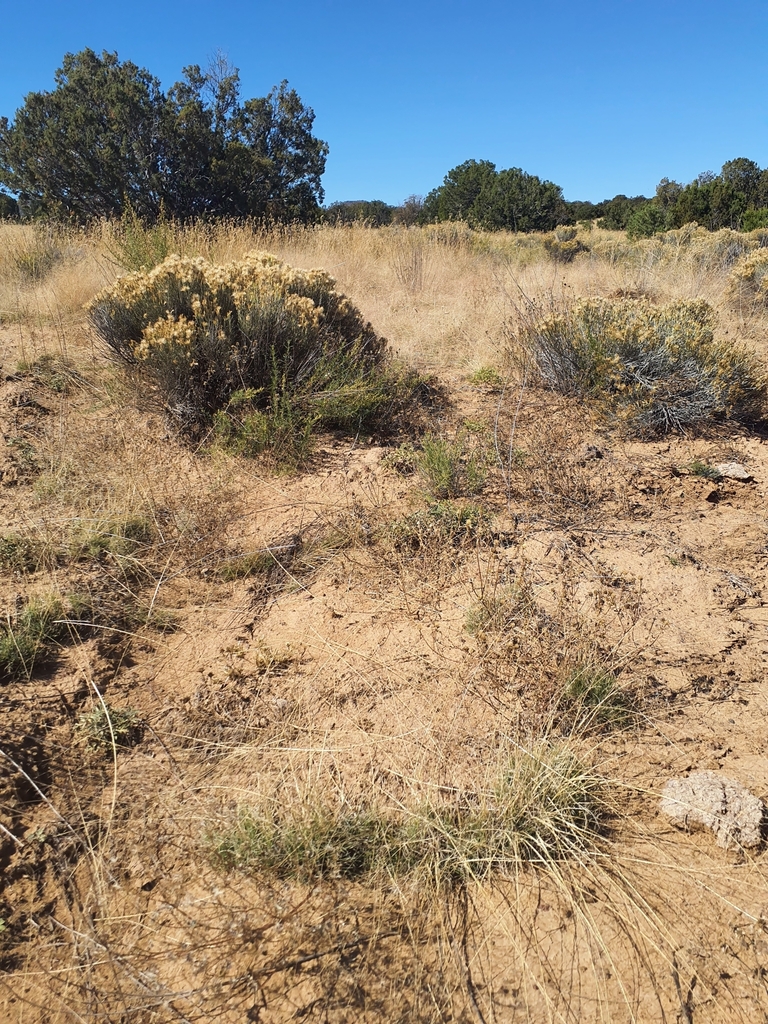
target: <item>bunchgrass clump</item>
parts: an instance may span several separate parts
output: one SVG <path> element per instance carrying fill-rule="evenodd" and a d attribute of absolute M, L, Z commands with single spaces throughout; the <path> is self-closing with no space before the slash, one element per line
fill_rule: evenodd
<path fill-rule="evenodd" d="M 16 233 L 8 253 L 11 265 L 16 271 L 22 281 L 35 284 L 41 282 L 61 259 L 63 255 L 60 235 L 52 225 L 41 222 Z"/>
<path fill-rule="evenodd" d="M 592 664 L 583 664 L 575 667 L 568 673 L 559 698 L 559 710 L 571 721 L 573 728 L 582 733 L 595 728 L 621 728 L 629 725 L 633 717 L 629 695 L 619 687 L 615 674 L 606 668 Z"/>
<path fill-rule="evenodd" d="M 13 534 L 8 534 L 0 537 L 0 570 L 18 574 L 26 574 L 34 572 L 38 567 L 42 557 L 39 545 L 30 539 Z"/>
<path fill-rule="evenodd" d="M 686 468 L 691 475 L 701 477 L 715 481 L 721 480 L 721 473 L 713 466 L 701 460 L 695 459 Z"/>
<path fill-rule="evenodd" d="M 32 361 L 20 360 L 16 368 L 18 373 L 31 378 L 58 394 L 65 394 L 73 383 L 82 384 L 82 377 L 78 372 L 67 360 L 49 353 L 43 353 Z"/>
<path fill-rule="evenodd" d="M 530 621 L 538 612 L 533 589 L 529 581 L 522 574 L 520 578 L 513 586 L 503 587 L 485 594 L 468 609 L 465 620 L 465 627 L 468 633 L 481 641 L 493 636 L 503 636 L 517 627 Z"/>
<path fill-rule="evenodd" d="M 96 559 L 107 553 L 120 559 L 134 556 L 138 550 L 147 546 L 152 542 L 155 533 L 153 524 L 147 517 L 137 514 L 133 514 L 120 517 L 103 519 L 81 520 L 74 530 L 71 548 L 71 555 L 74 560 Z"/>
<path fill-rule="evenodd" d="M 99 702 L 93 709 L 80 715 L 73 730 L 77 739 L 90 749 L 103 752 L 120 747 L 130 747 L 141 740 L 142 730 L 141 720 L 138 711 L 132 708 L 115 708 L 106 703 Z"/>
<path fill-rule="evenodd" d="M 428 434 L 424 437 L 421 450 L 416 459 L 416 468 L 428 493 L 434 498 L 441 499 L 475 495 L 482 491 L 486 481 L 489 463 L 489 454 L 482 432 L 462 430 L 451 441 L 434 434 Z"/>
<path fill-rule="evenodd" d="M 656 306 L 644 300 L 580 299 L 561 311 L 547 312 L 529 308 L 519 338 L 524 352 L 532 358 L 544 386 L 563 393 L 591 399 L 622 421 L 631 433 L 642 436 L 697 428 L 725 418 L 746 421 L 760 417 L 765 403 L 765 379 L 754 355 L 728 340 L 715 340 L 715 310 L 704 300 L 674 302 L 666 306 Z"/>
<path fill-rule="evenodd" d="M 60 599 L 53 596 L 31 600 L 14 614 L 8 614 L 0 624 L 0 679 L 18 679 L 29 678 L 37 665 L 49 659 L 55 651 L 65 632 L 63 621 L 64 608 Z"/>
<path fill-rule="evenodd" d="M 393 367 L 388 358 L 385 340 L 378 336 L 350 300 L 335 289 L 335 282 L 324 270 L 295 270 L 269 254 L 255 252 L 238 261 L 218 267 L 201 258 L 168 257 L 155 268 L 126 274 L 87 305 L 91 325 L 114 353 L 152 383 L 167 411 L 183 430 L 197 434 L 212 427 L 218 441 L 238 454 L 254 455 L 271 449 L 286 463 L 300 464 L 309 452 L 312 433 L 323 426 L 358 431 L 408 399 L 417 382 L 413 374 Z"/>
<path fill-rule="evenodd" d="M 235 556 L 226 559 L 217 569 L 217 576 L 227 582 L 254 577 L 261 577 L 268 576 L 278 565 L 278 558 L 268 549 Z"/>
<path fill-rule="evenodd" d="M 395 808 L 346 802 L 334 805 L 310 795 L 291 807 L 282 799 L 257 807 L 242 807 L 231 825 L 210 835 L 210 848 L 217 863 L 224 867 L 304 881 L 339 878 L 377 881 L 413 877 L 421 884 L 441 890 L 472 881 L 485 881 L 496 875 L 511 875 L 525 864 L 550 865 L 565 858 L 582 856 L 598 841 L 603 807 L 603 781 L 567 748 L 542 741 L 528 750 L 518 748 L 509 753 L 489 791 L 463 794 L 455 803 L 430 802 Z"/>

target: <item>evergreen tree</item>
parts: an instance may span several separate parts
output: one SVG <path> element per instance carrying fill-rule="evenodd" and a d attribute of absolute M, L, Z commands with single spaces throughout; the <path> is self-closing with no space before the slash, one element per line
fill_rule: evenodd
<path fill-rule="evenodd" d="M 184 69 L 183 78 L 164 94 L 157 79 L 131 62 L 119 62 L 117 54 L 89 50 L 67 55 L 56 74 L 54 91 L 29 94 L 12 123 L 0 118 L 0 185 L 18 196 L 22 213 L 64 215 L 80 220 L 104 216 L 120 216 L 129 206 L 139 217 L 156 218 L 162 211 L 179 218 L 219 215 L 311 219 L 324 198 L 321 181 L 328 149 L 326 144 L 312 135 L 314 114 L 284 82 L 263 98 L 240 101 L 238 72 L 219 56 L 204 73 L 197 65 Z"/>

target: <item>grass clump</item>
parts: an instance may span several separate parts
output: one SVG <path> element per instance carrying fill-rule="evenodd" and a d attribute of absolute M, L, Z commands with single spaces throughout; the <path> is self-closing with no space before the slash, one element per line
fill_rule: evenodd
<path fill-rule="evenodd" d="M 451 441 L 433 434 L 428 434 L 423 438 L 422 451 L 416 456 L 415 465 L 427 491 L 433 498 L 441 499 L 475 495 L 483 489 L 488 474 L 489 457 L 483 434 L 463 429 Z"/>
<path fill-rule="evenodd" d="M 560 698 L 560 707 L 572 721 L 573 727 L 581 732 L 596 728 L 621 728 L 628 725 L 632 718 L 629 696 L 620 688 L 613 672 L 596 665 L 585 664 L 574 667 L 567 675 Z"/>
<path fill-rule="evenodd" d="M 254 252 L 237 261 L 219 267 L 202 259 L 170 255 L 152 270 L 131 272 L 97 295 L 87 307 L 91 324 L 115 355 L 150 379 L 167 410 L 183 430 L 197 434 L 212 427 L 220 442 L 241 454 L 258 454 L 267 449 L 287 452 L 286 462 L 305 459 L 312 432 L 322 426 L 357 430 L 408 397 L 417 384 L 412 374 L 398 370 L 389 362 L 385 340 L 379 337 L 348 298 L 335 290 L 335 281 L 323 270 L 297 270 L 266 253 Z"/>
<path fill-rule="evenodd" d="M 308 882 L 326 878 L 377 880 L 410 877 L 438 889 L 513 873 L 526 863 L 546 865 L 586 852 L 599 836 L 603 803 L 603 781 L 567 748 L 542 741 L 529 750 L 517 749 L 507 755 L 489 791 L 462 794 L 456 803 L 425 803 L 390 811 L 381 807 L 345 803 L 335 806 L 310 797 L 291 808 L 282 801 L 260 807 L 242 807 L 232 825 L 210 836 L 210 848 L 218 865 Z"/>
<path fill-rule="evenodd" d="M 232 582 L 237 580 L 269 575 L 278 565 L 278 558 L 270 550 L 261 550 L 228 558 L 217 570 L 218 577 L 226 582 Z"/>
<path fill-rule="evenodd" d="M 65 394 L 74 382 L 80 383 L 81 379 L 76 370 L 65 360 L 50 353 L 44 353 L 32 361 L 22 360 L 17 364 L 17 372 L 22 375 L 28 376 L 58 394 Z"/>
<path fill-rule="evenodd" d="M 10 258 L 10 263 L 23 282 L 37 284 L 45 278 L 62 258 L 63 254 L 59 235 L 55 229 L 45 224 L 41 223 L 16 233 L 7 254 Z"/>
<path fill-rule="evenodd" d="M 78 740 L 91 750 L 104 752 L 117 747 L 129 747 L 140 741 L 142 732 L 141 720 L 138 712 L 132 708 L 114 708 L 106 703 L 99 703 L 92 711 L 81 714 L 75 725 L 75 734 Z"/>
<path fill-rule="evenodd" d="M 721 473 L 716 468 L 705 462 L 695 459 L 686 468 L 691 475 L 701 477 L 715 481 L 722 479 Z"/>
<path fill-rule="evenodd" d="M 30 539 L 12 534 L 8 534 L 0 537 L 0 570 L 23 575 L 36 571 L 39 566 L 42 557 L 39 545 Z"/>
<path fill-rule="evenodd" d="M 30 677 L 35 667 L 51 657 L 64 634 L 64 605 L 55 595 L 31 600 L 13 615 L 8 614 L 5 621 L 0 624 L 0 679 L 12 680 Z"/>
<path fill-rule="evenodd" d="M 564 310 L 547 313 L 535 310 L 528 316 L 520 337 L 524 351 L 533 359 L 543 384 L 553 390 L 596 400 L 625 423 L 631 434 L 642 436 L 696 428 L 718 419 L 753 420 L 763 412 L 766 383 L 755 358 L 747 350 L 727 341 L 714 340 L 715 312 L 705 300 L 677 301 L 666 306 L 655 306 L 645 300 L 580 299 Z"/>
<path fill-rule="evenodd" d="M 465 627 L 468 633 L 483 642 L 489 637 L 508 634 L 521 624 L 527 623 L 538 613 L 532 584 L 522 575 L 514 585 L 497 589 L 484 595 L 468 609 L 465 621 Z"/>
<path fill-rule="evenodd" d="M 115 519 L 103 520 L 83 521 L 75 532 L 72 544 L 72 557 L 76 560 L 97 559 L 106 554 L 119 558 L 131 557 L 140 549 L 150 544 L 154 538 L 154 526 L 146 517 L 139 515 L 129 515 Z"/>

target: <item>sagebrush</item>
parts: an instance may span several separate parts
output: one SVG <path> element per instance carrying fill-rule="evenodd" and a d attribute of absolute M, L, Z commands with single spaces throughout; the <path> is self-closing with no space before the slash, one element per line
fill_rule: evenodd
<path fill-rule="evenodd" d="M 524 357 L 531 360 L 544 386 L 562 393 L 593 399 L 618 416 L 633 434 L 652 435 L 698 427 L 722 419 L 751 420 L 762 415 L 765 399 L 765 378 L 756 358 L 743 347 L 715 336 L 716 314 L 706 300 L 678 301 L 659 307 L 644 299 L 617 299 L 591 298 L 578 300 L 563 308 L 545 310 L 533 305 L 524 310 L 518 339 Z"/>

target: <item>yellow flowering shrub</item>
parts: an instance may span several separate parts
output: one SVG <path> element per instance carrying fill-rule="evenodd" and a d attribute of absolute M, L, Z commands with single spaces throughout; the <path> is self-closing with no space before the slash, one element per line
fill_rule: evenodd
<path fill-rule="evenodd" d="M 208 426 L 239 395 L 237 406 L 242 409 L 244 394 L 251 408 L 263 415 L 285 407 L 286 397 L 301 393 L 305 407 L 313 394 L 335 393 L 337 399 L 336 418 L 343 420 L 345 411 L 338 403 L 339 389 L 354 387 L 357 413 L 371 389 L 365 384 L 372 372 L 386 361 L 386 342 L 375 333 L 350 300 L 336 290 L 333 278 L 323 270 L 298 270 L 263 252 L 252 252 L 239 261 L 217 266 L 200 257 L 190 258 L 172 255 L 151 270 L 130 272 L 99 293 L 86 307 L 92 327 L 116 355 L 151 379 L 169 410 L 186 429 Z"/>
<path fill-rule="evenodd" d="M 744 302 L 757 303 L 761 305 L 768 304 L 768 248 L 760 248 L 749 253 L 734 266 L 729 279 L 729 295 L 732 300 L 738 303 Z"/>
<path fill-rule="evenodd" d="M 681 301 L 658 307 L 645 300 L 579 299 L 565 309 L 535 313 L 528 317 L 520 336 L 524 352 L 532 358 L 543 384 L 551 389 L 597 400 L 624 420 L 633 433 L 644 435 L 699 426 L 709 420 L 730 417 L 746 419 L 759 415 L 764 400 L 765 382 L 755 357 L 741 347 L 715 337 L 716 316 L 705 300 Z"/>

